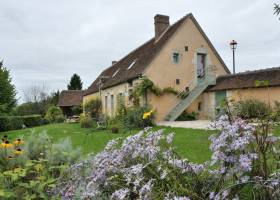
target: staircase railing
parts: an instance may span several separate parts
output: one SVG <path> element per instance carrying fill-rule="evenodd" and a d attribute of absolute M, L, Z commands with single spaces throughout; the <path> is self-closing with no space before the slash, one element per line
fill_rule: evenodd
<path fill-rule="evenodd" d="M 194 83 L 195 79 L 197 82 L 195 86 L 186 94 L 186 92 L 187 91 L 183 90 L 171 101 L 172 105 L 175 100 L 178 101 L 178 97 L 181 97 L 183 93 L 184 93 L 186 97 L 177 103 L 171 110 L 168 114 L 165 119 L 168 120 L 175 120 L 176 116 L 175 118 L 174 115 L 178 116 L 178 113 L 182 113 L 194 100 L 195 99 L 189 99 L 189 101 L 185 106 L 184 104 L 186 100 L 190 95 L 190 93 L 197 92 L 197 94 L 193 94 L 193 95 L 198 96 L 206 89 L 208 85 L 213 84 L 214 84 L 215 79 L 215 75 L 213 72 L 212 66 L 210 66 L 205 69 L 204 76 L 200 78 L 196 78 L 190 81 L 188 85 L 189 86 L 190 86 Z M 180 109 L 181 110 L 177 112 L 178 109 Z M 193 96 L 189 98 L 194 98 Z M 182 109 L 179 108 L 182 107 Z"/>

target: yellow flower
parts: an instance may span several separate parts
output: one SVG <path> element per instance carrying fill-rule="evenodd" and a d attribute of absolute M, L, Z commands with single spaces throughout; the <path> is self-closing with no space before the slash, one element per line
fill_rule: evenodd
<path fill-rule="evenodd" d="M 17 155 L 21 155 L 23 153 L 23 149 L 22 151 L 19 147 L 18 149 L 16 149 L 14 153 Z"/>
<path fill-rule="evenodd" d="M 15 146 L 16 145 L 19 145 L 24 143 L 24 141 L 20 139 L 18 139 L 14 141 Z"/>
<path fill-rule="evenodd" d="M 153 111 L 152 109 L 151 111 L 147 112 L 146 111 L 143 115 L 143 119 L 147 119 L 148 118 L 152 115 Z"/>
<path fill-rule="evenodd" d="M 6 140 L 8 141 L 6 141 L 2 143 L 1 142 L 1 147 L 6 148 L 10 148 L 14 146 L 8 142 L 10 141 Z"/>
<path fill-rule="evenodd" d="M 10 160 L 14 157 L 10 156 L 9 156 L 5 159 Z"/>

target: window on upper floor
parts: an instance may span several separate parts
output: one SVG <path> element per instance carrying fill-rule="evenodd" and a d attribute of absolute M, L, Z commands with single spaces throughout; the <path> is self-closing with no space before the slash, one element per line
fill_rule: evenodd
<path fill-rule="evenodd" d="M 176 79 L 175 83 L 176 81 L 176 85 L 179 85 L 180 83 L 180 79 Z"/>
<path fill-rule="evenodd" d="M 206 63 L 206 54 L 204 54 L 198 53 L 197 56 L 197 77 L 200 78 L 204 77 L 205 73 Z"/>
<path fill-rule="evenodd" d="M 178 64 L 180 61 L 180 55 L 181 54 L 177 53 L 174 52 L 172 56 L 173 62 L 174 63 Z"/>

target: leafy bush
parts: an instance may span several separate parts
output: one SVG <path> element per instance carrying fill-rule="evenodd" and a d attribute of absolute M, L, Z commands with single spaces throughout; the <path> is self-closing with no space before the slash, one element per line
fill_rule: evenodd
<path fill-rule="evenodd" d="M 51 151 L 47 151 L 46 154 L 46 158 L 51 165 L 62 165 L 66 163 L 68 164 L 72 164 L 76 161 L 78 160 L 81 155 L 81 148 L 73 148 L 70 138 L 66 138 L 61 140 L 57 143 L 51 145 Z"/>
<path fill-rule="evenodd" d="M 8 131 L 9 129 L 9 118 L 6 116 L 0 116 L 0 132 Z"/>
<path fill-rule="evenodd" d="M 140 106 L 135 106 L 130 108 L 129 109 L 128 107 L 127 112 L 122 121 L 124 127 L 128 129 L 139 128 L 143 128 L 149 126 L 154 126 L 154 118 L 151 110 L 148 106 L 138 107 Z M 144 113 L 148 113 L 151 112 L 151 115 L 148 117 L 144 119 Z"/>
<path fill-rule="evenodd" d="M 103 152 L 99 153 L 95 157 L 91 156 L 82 162 L 74 165 L 62 176 L 55 193 L 59 193 L 64 200 L 66 196 L 72 200 L 76 198 L 85 199 L 174 199 L 188 195 L 196 195 L 202 198 L 207 196 L 207 192 L 203 190 L 203 186 L 209 183 L 204 182 L 203 174 L 204 170 L 203 165 L 197 165 L 181 159 L 174 152 L 171 145 L 173 134 L 165 136 L 162 131 L 151 132 L 147 130 L 146 132 L 141 132 L 133 136 L 130 136 L 121 143 L 120 140 L 113 140 L 108 143 Z M 198 191 L 202 194 L 197 195 Z"/>
<path fill-rule="evenodd" d="M 32 127 L 39 126 L 47 123 L 45 122 L 44 121 L 44 120 L 41 115 L 30 115 L 26 116 L 22 116 L 23 122 L 26 127 Z"/>
<path fill-rule="evenodd" d="M 261 101 L 254 99 L 248 99 L 250 100 L 245 100 L 235 103 L 234 107 L 235 107 L 234 111 L 237 116 L 243 119 L 262 118 L 263 118 L 269 114 L 270 113 L 270 109 L 268 105 L 265 103 Z"/>
<path fill-rule="evenodd" d="M 98 119 L 101 113 L 102 105 L 102 101 L 98 98 L 94 98 L 96 99 L 93 99 L 85 103 L 84 108 L 85 113 L 89 115 L 94 119 Z"/>
<path fill-rule="evenodd" d="M 77 106 L 74 106 L 71 108 L 73 116 L 74 115 L 79 115 L 83 112 L 82 107 L 81 105 Z"/>
<path fill-rule="evenodd" d="M 190 121 L 195 120 L 197 119 L 197 115 L 199 115 L 195 112 L 193 112 L 189 113 L 185 111 L 175 120 L 178 121 Z"/>
<path fill-rule="evenodd" d="M 59 107 L 55 106 L 51 106 L 51 108 L 50 106 L 46 114 L 45 119 L 46 119 L 51 123 L 57 123 L 62 121 L 63 123 L 64 119 L 62 111 Z M 63 118 L 63 122 L 62 120 Z"/>
<path fill-rule="evenodd" d="M 210 161 L 202 164 L 196 164 L 180 158 L 172 145 L 174 134 L 163 134 L 163 130 L 155 131 L 147 129 L 123 140 L 118 139 L 110 141 L 103 151 L 94 156 L 90 155 L 87 159 L 72 166 L 61 178 L 57 187 L 53 192 L 61 197 L 71 199 L 160 199 L 207 199 L 211 200 L 218 199 L 267 199 L 276 200 L 280 198 L 280 192 L 279 188 L 280 178 L 279 172 L 280 138 L 270 133 L 272 124 L 269 120 L 256 126 L 250 124 L 239 118 L 224 115 L 210 125 L 217 132 L 209 137 L 211 143 L 210 148 L 213 153 Z"/>
<path fill-rule="evenodd" d="M 24 121 L 22 117 L 10 117 L 9 120 L 9 130 L 15 130 L 22 129 L 24 124 Z"/>
<path fill-rule="evenodd" d="M 2 140 L 0 147 L 0 199 L 18 199 L 19 197 L 23 199 L 49 199 L 50 195 L 49 193 L 51 189 L 55 187 L 56 181 L 64 169 L 70 164 L 76 161 L 80 156 L 80 148 L 73 149 L 69 138 L 57 143 L 52 143 L 52 138 L 45 133 L 37 134 L 32 133 L 24 139 L 18 139 L 12 143 L 8 142 L 8 138 L 6 135 Z"/>
<path fill-rule="evenodd" d="M 48 106 L 49 105 L 46 105 L 41 102 L 27 102 L 29 103 L 24 103 L 20 105 L 17 106 L 14 110 L 14 115 L 20 116 L 31 115 L 40 115 L 44 116 L 47 110 Z"/>
<path fill-rule="evenodd" d="M 81 128 L 89 128 L 93 127 L 93 121 L 90 115 L 86 114 L 83 114 L 83 112 L 80 116 L 80 122 Z"/>
<path fill-rule="evenodd" d="M 43 124 L 46 124 L 41 116 L 42 115 L 31 115 L 29 116 L 0 116 L 0 132 L 3 131 L 7 131 L 20 129 L 24 126 L 23 125 L 27 127 L 32 127 L 39 126 Z"/>

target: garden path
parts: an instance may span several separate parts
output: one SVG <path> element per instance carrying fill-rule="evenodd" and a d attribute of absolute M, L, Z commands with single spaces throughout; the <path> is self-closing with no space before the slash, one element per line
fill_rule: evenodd
<path fill-rule="evenodd" d="M 163 126 L 178 127 L 184 128 L 201 129 L 206 129 L 208 128 L 211 121 L 209 120 L 195 120 L 193 121 L 165 121 L 157 122 L 158 127 L 159 126 Z"/>

